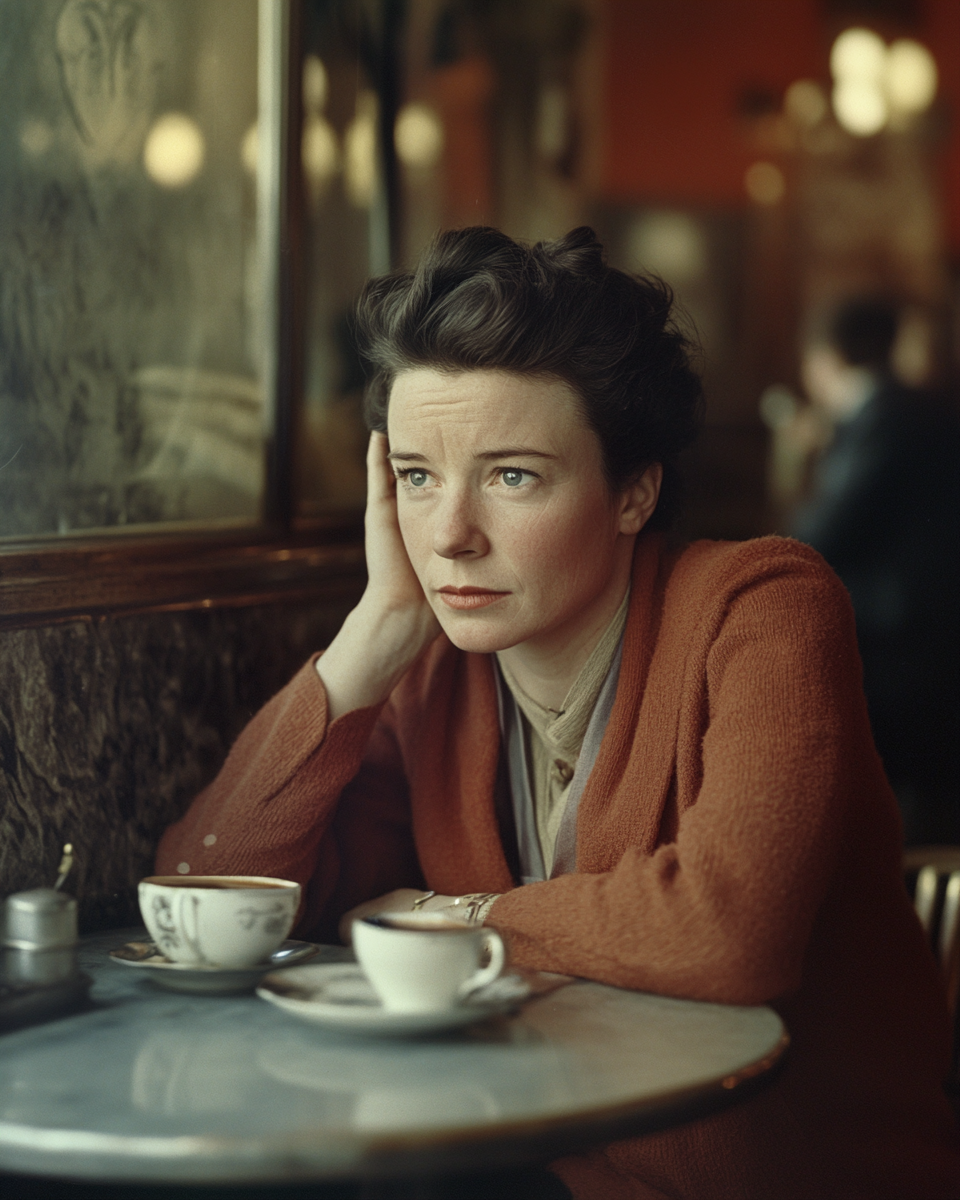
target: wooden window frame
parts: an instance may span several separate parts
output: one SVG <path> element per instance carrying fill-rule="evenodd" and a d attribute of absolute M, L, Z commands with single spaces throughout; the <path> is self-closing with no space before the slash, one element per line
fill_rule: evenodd
<path fill-rule="evenodd" d="M 282 601 L 335 601 L 358 593 L 364 574 L 361 514 L 354 511 L 308 521 L 295 519 L 292 462 L 294 411 L 302 392 L 304 349 L 304 233 L 300 153 L 301 127 L 300 72 L 303 18 L 301 0 L 260 0 L 260 86 L 272 76 L 277 154 L 276 172 L 267 187 L 276 189 L 270 200 L 276 225 L 267 302 L 275 317 L 267 361 L 272 405 L 266 448 L 266 482 L 262 522 L 248 526 L 186 524 L 178 528 L 113 530 L 5 541 L 0 545 L 0 630 L 136 613 L 241 606 Z M 263 46 L 266 38 L 272 62 L 264 63 Z"/>

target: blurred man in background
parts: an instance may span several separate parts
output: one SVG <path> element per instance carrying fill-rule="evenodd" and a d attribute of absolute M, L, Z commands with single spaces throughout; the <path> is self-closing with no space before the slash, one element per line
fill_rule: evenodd
<path fill-rule="evenodd" d="M 876 743 L 900 803 L 907 844 L 960 841 L 960 435 L 954 414 L 931 395 L 898 384 L 890 365 L 898 324 L 897 308 L 881 299 L 854 299 L 843 304 L 804 355 L 804 382 L 811 400 L 834 424 L 834 437 L 820 458 L 810 499 L 796 514 L 792 533 L 818 550 L 836 571 L 852 596 L 864 669 L 864 683 Z"/>

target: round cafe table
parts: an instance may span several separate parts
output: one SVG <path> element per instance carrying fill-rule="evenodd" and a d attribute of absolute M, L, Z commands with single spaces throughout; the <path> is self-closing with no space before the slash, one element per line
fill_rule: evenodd
<path fill-rule="evenodd" d="M 143 932 L 117 931 L 84 940 L 80 965 L 94 980 L 89 1011 L 0 1037 L 0 1171 L 66 1179 L 144 1184 L 292 1183 L 406 1177 L 542 1161 L 595 1144 L 690 1120 L 746 1093 L 779 1061 L 788 1041 L 780 1018 L 767 1007 L 737 1007 L 678 1000 L 579 981 L 528 1001 L 517 1013 L 454 1033 L 412 1040 L 355 1037 L 302 1022 L 251 994 L 225 997 L 184 995 L 160 990 L 141 974 L 109 961 L 106 952 Z M 350 952 L 329 946 L 313 962 L 348 960 Z"/>

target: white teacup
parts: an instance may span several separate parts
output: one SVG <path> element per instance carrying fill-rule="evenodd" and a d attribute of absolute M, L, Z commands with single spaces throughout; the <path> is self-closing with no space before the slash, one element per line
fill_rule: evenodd
<path fill-rule="evenodd" d="M 360 963 L 386 1009 L 394 1012 L 419 1013 L 443 1011 L 459 1003 L 475 989 L 494 980 L 500 975 L 505 963 L 504 945 L 498 934 L 490 929 L 456 923 L 438 913 L 418 912 L 384 913 L 355 920 L 352 927 L 353 945 Z M 479 965 L 485 949 L 491 960 L 484 968 Z"/>
<path fill-rule="evenodd" d="M 284 941 L 292 927 L 300 901 L 301 885 L 288 880 L 248 876 L 152 876 L 139 883 L 139 904 L 144 921 L 159 951 L 176 962 L 239 968 L 260 964 Z"/>

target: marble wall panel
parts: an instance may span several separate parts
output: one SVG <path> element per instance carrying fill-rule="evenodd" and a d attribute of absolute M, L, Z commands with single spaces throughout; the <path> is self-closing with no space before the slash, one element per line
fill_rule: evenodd
<path fill-rule="evenodd" d="M 218 770 L 233 740 L 255 711 L 284 684 L 312 651 L 329 643 L 350 606 L 345 603 L 325 606 L 286 605 L 133 616 L 10 631 L 0 634 L 0 895 L 54 881 L 62 845 L 72 841 L 78 855 L 66 888 L 80 900 L 81 929 L 87 931 L 138 923 L 136 880 L 150 872 L 157 838 Z"/>

